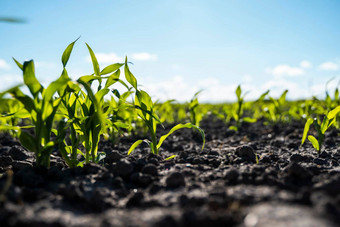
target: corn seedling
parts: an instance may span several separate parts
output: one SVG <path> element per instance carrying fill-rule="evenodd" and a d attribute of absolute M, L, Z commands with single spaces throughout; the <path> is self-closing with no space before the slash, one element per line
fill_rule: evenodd
<path fill-rule="evenodd" d="M 197 92 L 196 92 L 193 97 L 188 104 L 188 108 L 189 112 L 190 120 L 191 123 L 197 126 L 199 126 L 199 122 L 200 122 L 203 116 L 203 114 L 199 113 L 198 110 L 199 103 L 198 100 L 198 95 L 203 91 L 201 90 Z"/>
<path fill-rule="evenodd" d="M 264 108 L 264 112 L 265 116 L 269 121 L 270 123 L 275 124 L 281 122 L 285 120 L 288 120 L 286 114 L 285 107 L 287 102 L 286 99 L 286 95 L 288 92 L 288 90 L 285 90 L 278 99 L 272 98 L 274 97 L 269 97 L 271 103 Z"/>
<path fill-rule="evenodd" d="M 300 146 L 302 146 L 307 138 L 312 144 L 316 151 L 320 154 L 325 138 L 325 133 L 329 128 L 331 126 L 335 123 L 336 119 L 336 115 L 340 112 L 340 106 L 339 106 L 332 110 L 323 118 L 322 122 L 320 122 L 320 120 L 316 118 L 310 118 L 306 121 Z M 316 138 L 312 135 L 308 135 L 308 134 L 311 124 L 313 124 L 315 129 L 317 132 L 317 138 Z"/>
<path fill-rule="evenodd" d="M 235 92 L 237 99 L 236 106 L 237 107 L 232 109 L 232 116 L 236 123 L 235 124 L 235 125 L 229 127 L 229 129 L 237 131 L 240 129 L 242 122 L 248 122 L 252 123 L 257 121 L 256 120 L 255 118 L 245 117 L 243 116 L 244 110 L 244 98 L 247 93 L 242 94 L 242 90 L 240 85 L 236 88 Z"/>
<path fill-rule="evenodd" d="M 24 131 L 20 131 L 19 139 L 23 146 L 29 150 L 35 153 L 37 165 L 40 166 L 49 167 L 50 163 L 50 155 L 55 144 L 55 142 L 51 140 L 51 136 L 54 118 L 59 105 L 61 101 L 61 97 L 57 98 L 54 98 L 54 94 L 59 90 L 63 89 L 64 85 L 68 84 L 69 78 L 61 76 L 55 81 L 53 82 L 45 89 L 36 78 L 33 60 L 24 62 L 24 64 L 21 64 L 14 59 L 19 68 L 23 71 L 23 75 L 24 83 L 30 91 L 31 96 L 24 94 L 19 88 L 19 86 L 13 88 L 8 91 L 15 99 L 22 103 L 32 122 L 34 129 L 34 136 Z"/>
<path fill-rule="evenodd" d="M 176 131 L 183 128 L 193 128 L 197 130 L 201 133 L 203 141 L 202 149 L 204 148 L 205 140 L 205 136 L 203 130 L 197 126 L 191 123 L 182 124 L 178 124 L 172 128 L 170 130 L 166 135 L 161 136 L 159 140 L 157 140 L 156 131 L 158 124 L 162 124 L 159 118 L 155 112 L 154 105 L 151 98 L 148 93 L 142 90 L 138 90 L 137 85 L 137 81 L 133 74 L 130 71 L 127 62 L 126 58 L 125 65 L 125 76 L 127 81 L 133 86 L 136 91 L 135 94 L 135 99 L 134 104 L 138 115 L 143 121 L 146 125 L 148 129 L 151 139 L 151 141 L 146 139 L 142 140 L 138 140 L 129 148 L 128 155 L 139 145 L 143 142 L 147 143 L 151 149 L 151 153 L 157 155 L 159 154 L 159 150 L 162 144 L 166 138 Z"/>

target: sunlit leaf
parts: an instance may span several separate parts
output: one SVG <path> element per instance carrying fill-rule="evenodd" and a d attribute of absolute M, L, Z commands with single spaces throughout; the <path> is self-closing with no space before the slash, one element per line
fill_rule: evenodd
<path fill-rule="evenodd" d="M 100 75 L 104 75 L 114 72 L 120 68 L 120 67 L 124 65 L 123 63 L 114 63 L 116 64 L 112 64 L 104 68 L 100 73 Z"/>
<path fill-rule="evenodd" d="M 158 144 L 157 145 L 157 149 L 159 149 L 166 138 L 169 136 L 177 130 L 184 128 L 193 128 L 199 131 L 202 137 L 203 142 L 202 149 L 202 150 L 204 149 L 205 141 L 205 135 L 203 130 L 197 126 L 193 124 L 189 123 L 185 123 L 187 124 L 178 124 L 172 128 L 171 129 L 167 134 L 162 136 L 159 140 Z"/>
<path fill-rule="evenodd" d="M 35 73 L 34 64 L 33 60 L 29 61 L 25 61 L 23 66 L 24 80 L 25 85 L 28 87 L 32 95 L 35 97 L 37 96 L 38 92 L 42 91 L 43 88 L 39 81 L 36 78 Z"/>
<path fill-rule="evenodd" d="M 128 151 L 127 155 L 128 154 L 129 156 L 132 152 L 133 151 L 134 151 L 136 147 L 140 145 L 144 140 L 136 140 L 138 141 L 134 142 Z"/>
<path fill-rule="evenodd" d="M 308 132 L 310 128 L 310 125 L 314 122 L 313 118 L 309 118 L 306 122 L 304 128 L 303 134 L 301 142 L 301 145 L 303 145 L 305 141 L 305 140 L 307 137 Z"/>
<path fill-rule="evenodd" d="M 66 49 L 65 49 L 63 53 L 62 57 L 61 61 L 62 60 L 63 67 L 65 68 L 70 56 L 75 43 L 76 43 L 76 41 L 81 37 L 78 37 L 75 41 L 68 45 Z"/>
<path fill-rule="evenodd" d="M 314 137 L 314 136 L 310 135 L 309 134 L 308 139 L 312 144 L 314 148 L 318 151 L 320 151 L 320 148 L 318 140 Z"/>
<path fill-rule="evenodd" d="M 340 106 L 338 106 L 332 110 L 327 114 L 327 118 L 330 119 L 332 119 L 336 117 L 336 116 L 340 111 Z"/>
<path fill-rule="evenodd" d="M 133 74 L 131 73 L 129 67 L 128 68 L 127 56 L 125 59 L 125 64 L 124 71 L 126 80 L 136 89 L 137 89 L 137 81 Z"/>
<path fill-rule="evenodd" d="M 89 51 L 91 58 L 92 62 L 95 75 L 99 76 L 100 74 L 100 70 L 98 62 L 96 57 L 93 51 L 87 43 L 86 44 L 86 45 Z"/>

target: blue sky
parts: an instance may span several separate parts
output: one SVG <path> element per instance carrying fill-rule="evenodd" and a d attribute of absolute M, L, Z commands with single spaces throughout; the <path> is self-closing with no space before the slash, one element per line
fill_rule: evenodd
<path fill-rule="evenodd" d="M 67 67 L 70 75 L 74 78 L 93 73 L 85 43 L 89 44 L 95 52 L 102 67 L 122 60 L 126 55 L 135 64 L 130 68 L 139 82 L 155 99 L 176 99 L 180 101 L 188 101 L 197 90 L 204 89 L 198 98 L 205 102 L 216 102 L 233 100 L 236 86 L 242 84 L 243 89 L 249 91 L 248 98 L 253 99 L 269 88 L 271 96 L 277 96 L 285 89 L 289 89 L 288 98 L 295 99 L 324 94 L 325 85 L 328 80 L 335 77 L 332 90 L 340 78 L 340 1 L 319 1 L 267 0 L 255 1 L 197 0 L 193 1 L 161 0 L 143 1 L 73 0 L 46 1 L 42 0 L 0 0 L 0 17 L 12 16 L 25 19 L 27 23 L 17 24 L 0 22 L 0 91 L 23 81 L 22 74 L 10 58 L 15 57 L 20 61 L 35 59 L 37 78 L 47 83 L 57 78 L 61 72 L 61 55 L 66 46 L 80 36 Z"/>

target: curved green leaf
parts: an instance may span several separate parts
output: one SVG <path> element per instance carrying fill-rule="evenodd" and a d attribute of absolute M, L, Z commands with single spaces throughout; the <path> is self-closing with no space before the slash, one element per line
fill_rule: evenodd
<path fill-rule="evenodd" d="M 327 114 L 327 118 L 329 119 L 333 119 L 335 116 L 336 118 L 336 116 L 340 111 L 340 106 L 338 106 L 332 110 Z"/>
<path fill-rule="evenodd" d="M 61 61 L 62 61 L 63 67 L 65 68 L 70 56 L 75 43 L 80 37 L 78 37 L 75 41 L 68 45 L 66 49 L 64 50 Z"/>
<path fill-rule="evenodd" d="M 313 118 L 309 118 L 305 124 L 302 138 L 301 142 L 301 146 L 304 144 L 305 140 L 307 137 L 308 132 L 310 128 L 310 125 L 314 122 Z"/>
<path fill-rule="evenodd" d="M 171 129 L 167 134 L 162 136 L 159 140 L 158 144 L 157 145 L 157 151 L 160 148 L 165 139 L 169 136 L 174 132 L 177 130 L 184 128 L 194 128 L 200 132 L 202 137 L 203 142 L 202 149 L 202 150 L 204 149 L 205 141 L 205 135 L 203 130 L 197 126 L 191 123 L 187 123 L 185 124 L 178 124 Z"/>
<path fill-rule="evenodd" d="M 106 82 L 105 87 L 106 88 L 110 87 L 112 85 L 118 81 L 119 81 L 120 74 L 120 70 L 118 69 L 117 71 L 110 75 Z"/>
<path fill-rule="evenodd" d="M 44 100 L 48 102 L 48 101 L 52 100 L 54 93 L 59 89 L 66 85 L 67 85 L 68 81 L 71 79 L 63 77 L 58 77 L 60 78 L 55 81 L 54 81 L 43 91 L 42 96 Z"/>
<path fill-rule="evenodd" d="M 171 156 L 170 156 L 164 159 L 164 160 L 168 161 L 166 160 L 170 160 L 176 157 L 178 155 L 173 155 Z"/>
<path fill-rule="evenodd" d="M 12 58 L 18 67 L 22 70 L 23 70 L 23 65 L 17 61 L 13 56 Z"/>
<path fill-rule="evenodd" d="M 314 136 L 310 135 L 309 134 L 308 139 L 312 144 L 314 148 L 318 151 L 320 151 L 320 148 L 318 140 L 314 137 Z"/>
<path fill-rule="evenodd" d="M 43 88 L 39 81 L 37 79 L 35 75 L 34 63 L 33 60 L 28 61 L 24 62 L 23 68 L 23 72 L 24 82 L 25 84 L 29 89 L 31 93 L 35 98 L 39 92 L 42 91 Z"/>
<path fill-rule="evenodd" d="M 136 140 L 138 141 L 134 142 L 128 151 L 128 153 L 126 154 L 130 155 L 132 151 L 134 151 L 137 146 L 138 146 L 143 142 L 145 141 L 143 140 Z"/>
<path fill-rule="evenodd" d="M 100 73 L 100 75 L 103 75 L 111 73 L 117 70 L 122 66 L 125 64 L 121 63 L 114 63 L 116 64 L 112 64 L 104 68 Z"/>
<path fill-rule="evenodd" d="M 125 64 L 124 71 L 126 80 L 136 89 L 137 89 L 137 81 L 133 74 L 130 71 L 128 66 L 127 57 L 125 59 Z"/>
<path fill-rule="evenodd" d="M 93 51 L 87 43 L 86 44 L 86 45 L 89 51 L 91 58 L 92 62 L 95 75 L 99 76 L 100 74 L 100 70 L 98 62 L 96 57 Z"/>

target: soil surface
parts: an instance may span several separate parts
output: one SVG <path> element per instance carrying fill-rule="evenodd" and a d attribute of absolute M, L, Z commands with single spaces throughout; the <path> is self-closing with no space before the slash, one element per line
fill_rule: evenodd
<path fill-rule="evenodd" d="M 252 124 L 244 124 L 239 132 L 228 130 L 228 125 L 211 117 L 200 122 L 206 134 L 206 146 L 202 152 L 200 135 L 188 129 L 180 130 L 168 138 L 162 146 L 159 156 L 150 155 L 149 147 L 142 145 L 127 157 L 127 151 L 138 136 L 123 138 L 116 144 L 106 141 L 101 141 L 99 150 L 107 153 L 103 163 L 87 165 L 83 168 L 68 168 L 60 157 L 57 150 L 53 153 L 50 169 L 39 168 L 34 165 L 34 154 L 25 150 L 18 141 L 5 134 L 0 134 L 0 226 L 160 226 L 164 227 L 189 226 L 197 227 L 202 226 L 216 227 L 221 226 L 286 226 L 339 226 L 340 208 L 340 137 L 337 130 L 333 129 L 327 132 L 324 151 L 318 155 L 308 140 L 303 147 L 299 148 L 304 124 L 292 121 L 288 124 L 264 125 L 262 121 Z M 177 158 L 167 161 L 163 159 L 177 153 Z"/>

